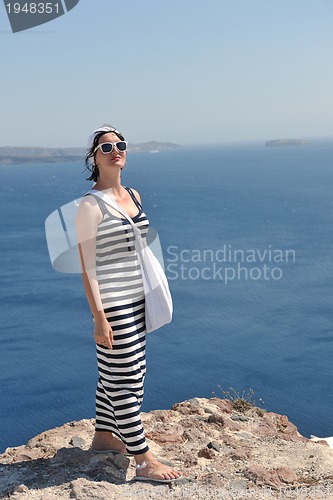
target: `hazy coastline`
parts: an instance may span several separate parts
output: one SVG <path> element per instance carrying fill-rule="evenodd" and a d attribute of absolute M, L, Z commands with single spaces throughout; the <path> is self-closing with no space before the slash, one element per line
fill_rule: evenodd
<path fill-rule="evenodd" d="M 82 161 L 86 153 L 86 149 L 77 147 L 67 148 L 28 147 L 18 146 L 20 147 L 5 146 L 0 148 L 0 164 L 5 165 L 10 165 L 26 163 L 60 163 L 72 161 Z M 172 151 L 182 148 L 182 146 L 174 143 L 166 142 L 151 141 L 137 144 L 129 143 L 128 148 L 128 152 L 144 152 L 157 153 L 161 151 Z"/>

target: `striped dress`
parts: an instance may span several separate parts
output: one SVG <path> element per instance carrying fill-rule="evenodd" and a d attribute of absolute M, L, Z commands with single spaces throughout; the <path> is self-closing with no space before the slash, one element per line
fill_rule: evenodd
<path fill-rule="evenodd" d="M 103 308 L 107 319 L 112 328 L 114 341 L 112 350 L 96 344 L 99 378 L 96 393 L 96 431 L 111 431 L 125 443 L 128 453 L 141 454 L 149 451 L 140 417 L 140 409 L 143 399 L 146 364 L 145 347 L 146 343 L 145 320 L 145 304 L 141 271 L 137 254 L 135 250 L 133 230 L 126 218 L 114 216 L 109 210 L 109 206 L 96 196 L 95 196 L 104 217 L 98 226 L 96 238 L 96 271 Z M 138 213 L 131 219 L 141 231 L 142 237 L 146 236 L 150 223 L 130 188 L 126 188 L 138 209 Z"/>

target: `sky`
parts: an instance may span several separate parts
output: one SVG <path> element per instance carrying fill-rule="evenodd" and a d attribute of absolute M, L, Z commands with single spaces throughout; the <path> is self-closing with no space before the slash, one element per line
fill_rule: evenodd
<path fill-rule="evenodd" d="M 76 7 L 57 19 L 33 29 L 12 34 L 3 1 L 0 6 L 1 77 L 0 82 L 0 146 L 85 147 L 89 133 L 102 124 L 110 123 L 121 131 L 129 142 L 167 141 L 185 145 L 257 141 L 284 138 L 333 137 L 333 67 L 332 62 L 333 36 L 333 4 L 332 0 L 195 0 L 80 0 Z"/>

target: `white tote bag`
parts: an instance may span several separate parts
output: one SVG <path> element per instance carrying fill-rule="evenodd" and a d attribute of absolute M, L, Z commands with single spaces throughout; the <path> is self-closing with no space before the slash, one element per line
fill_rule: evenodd
<path fill-rule="evenodd" d="M 155 330 L 172 321 L 173 306 L 172 299 L 167 279 L 163 269 L 160 263 L 142 237 L 139 228 L 136 227 L 132 220 L 122 208 L 112 198 L 100 191 L 96 190 L 91 190 L 86 194 L 95 194 L 105 202 L 115 209 L 125 217 L 131 225 L 133 230 L 135 246 L 139 260 L 142 274 L 145 299 L 145 312 L 146 332 L 150 332 Z"/>

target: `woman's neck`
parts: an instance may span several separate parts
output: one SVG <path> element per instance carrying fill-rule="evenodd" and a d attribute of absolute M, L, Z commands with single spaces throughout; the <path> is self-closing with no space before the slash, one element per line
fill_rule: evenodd
<path fill-rule="evenodd" d="M 116 176 L 107 176 L 109 177 L 104 176 L 98 179 L 98 180 L 94 186 L 94 189 L 96 189 L 107 192 L 109 190 L 111 190 L 113 195 L 117 198 L 123 197 L 122 196 L 123 192 L 123 188 L 121 184 L 121 182 L 120 173 Z"/>

